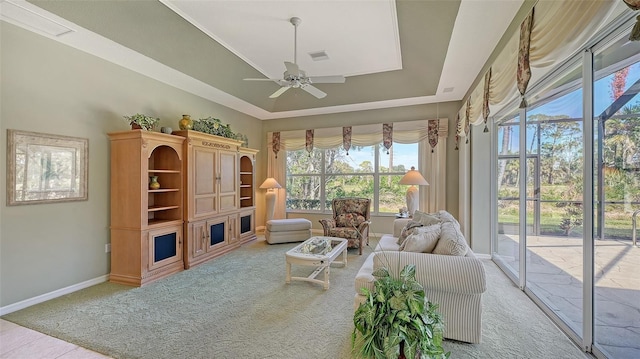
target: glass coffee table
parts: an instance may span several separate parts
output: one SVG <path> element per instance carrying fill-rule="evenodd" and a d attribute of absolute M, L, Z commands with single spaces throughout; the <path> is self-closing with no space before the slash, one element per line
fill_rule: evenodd
<path fill-rule="evenodd" d="M 347 265 L 347 245 L 348 241 L 345 239 L 333 237 L 316 236 L 308 239 L 292 249 L 286 252 L 286 284 L 290 283 L 292 280 L 305 281 L 322 284 L 326 291 L 329 287 L 329 283 L 330 267 L 332 263 L 341 264 L 343 267 Z M 291 264 L 306 266 L 311 266 L 318 267 L 307 277 L 291 277 Z M 322 280 L 315 278 L 324 270 L 324 279 Z M 342 261 L 335 261 L 340 255 L 342 254 Z"/>

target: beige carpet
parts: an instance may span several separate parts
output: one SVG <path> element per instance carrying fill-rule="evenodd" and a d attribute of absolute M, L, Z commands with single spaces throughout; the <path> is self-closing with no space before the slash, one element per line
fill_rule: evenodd
<path fill-rule="evenodd" d="M 353 328 L 352 317 L 355 274 L 375 243 L 360 257 L 355 250 L 349 250 L 349 265 L 345 268 L 334 267 L 331 272 L 331 287 L 325 292 L 320 285 L 303 282 L 284 283 L 284 253 L 296 244 L 269 245 L 260 239 L 222 257 L 140 288 L 104 283 L 3 316 L 7 320 L 115 358 L 351 358 L 350 336 Z M 580 350 L 520 291 L 502 273 L 490 260 L 484 262 L 488 277 L 488 291 L 483 297 L 483 343 L 474 345 L 445 340 L 445 349 L 452 352 L 452 358 L 585 358 Z M 313 268 L 293 266 L 294 274 L 307 275 Z"/>

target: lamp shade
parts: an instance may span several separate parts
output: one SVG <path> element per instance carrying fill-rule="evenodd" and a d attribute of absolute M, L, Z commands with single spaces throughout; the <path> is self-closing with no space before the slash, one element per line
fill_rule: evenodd
<path fill-rule="evenodd" d="M 267 178 L 260 186 L 259 188 L 263 189 L 267 189 L 282 188 L 282 186 L 273 178 Z"/>
<path fill-rule="evenodd" d="M 404 185 L 429 185 L 429 184 L 419 171 L 416 170 L 414 166 L 412 166 L 410 170 L 403 176 L 399 182 L 399 184 Z"/>

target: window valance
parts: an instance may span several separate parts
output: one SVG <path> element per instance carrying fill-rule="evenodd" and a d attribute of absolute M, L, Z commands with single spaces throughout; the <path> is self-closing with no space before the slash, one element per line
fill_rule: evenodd
<path fill-rule="evenodd" d="M 429 138 L 429 121 L 438 122 L 437 133 L 439 137 L 447 137 L 448 131 L 448 118 L 442 118 L 439 120 L 424 120 L 399 122 L 393 123 L 393 142 L 402 143 L 413 143 L 422 141 Z M 351 126 L 351 146 L 370 146 L 379 143 L 383 141 L 383 124 L 370 124 L 372 125 Z M 334 148 L 343 144 L 343 127 L 334 127 L 332 128 L 324 128 L 314 129 L 313 142 L 314 148 L 325 149 Z M 279 132 L 279 150 L 297 150 L 304 149 L 306 144 L 306 130 L 296 130 L 292 131 L 283 131 Z M 269 137 L 269 145 L 273 145 L 273 137 Z"/>
<path fill-rule="evenodd" d="M 544 1 L 538 2 L 524 21 L 532 21 L 528 58 L 531 71 L 531 84 L 542 78 L 555 65 L 563 61 L 580 49 L 588 40 L 595 33 L 607 22 L 618 4 L 614 0 L 580 1 L 579 7 L 574 1 Z M 487 71 L 492 71 L 490 76 L 483 75 L 485 80 L 480 81 L 464 102 L 459 112 L 460 120 L 456 129 L 458 137 L 464 137 L 469 134 L 464 128 L 464 124 L 478 125 L 483 123 L 483 102 L 488 102 L 489 106 L 500 108 L 515 101 L 520 95 L 516 79 L 518 60 L 521 49 L 520 43 L 521 37 L 520 31 L 516 31 L 511 37 L 504 48 Z M 527 29 L 526 25 L 520 28 Z"/>

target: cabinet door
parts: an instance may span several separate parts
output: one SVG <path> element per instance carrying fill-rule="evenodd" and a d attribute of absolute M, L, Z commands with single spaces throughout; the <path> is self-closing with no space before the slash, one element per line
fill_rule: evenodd
<path fill-rule="evenodd" d="M 207 252 L 206 251 L 208 240 L 208 230 L 206 221 L 199 221 L 191 224 L 191 236 L 189 245 L 190 257 L 195 258 Z"/>
<path fill-rule="evenodd" d="M 239 227 L 240 239 L 244 239 L 252 237 L 255 235 L 255 223 L 254 219 L 255 219 L 254 211 L 253 210 L 249 211 L 242 211 L 239 215 L 240 219 L 239 220 Z"/>
<path fill-rule="evenodd" d="M 239 239 L 238 234 L 239 233 L 238 226 L 238 215 L 236 214 L 234 215 L 230 215 L 228 220 L 229 226 L 228 230 L 229 234 L 228 240 L 229 239 L 229 244 L 234 244 L 238 242 Z"/>
<path fill-rule="evenodd" d="M 181 262 L 183 257 L 182 256 L 183 251 L 182 246 L 182 226 L 175 226 L 148 231 L 148 266 L 149 272 L 177 262 Z"/>
<path fill-rule="evenodd" d="M 229 229 L 228 216 L 207 220 L 206 222 L 208 234 L 207 251 L 215 250 L 219 247 L 223 247 L 227 245 L 228 239 L 228 227 Z"/>
<path fill-rule="evenodd" d="M 216 151 L 205 148 L 194 147 L 193 150 L 192 176 L 193 196 L 192 201 L 193 217 L 198 218 L 217 213 L 217 205 L 216 201 L 217 197 L 216 178 Z"/>
<path fill-rule="evenodd" d="M 219 212 L 229 211 L 237 209 L 237 191 L 238 185 L 237 180 L 238 176 L 237 165 L 237 155 L 235 152 L 223 151 L 219 151 L 220 171 L 218 175 L 220 179 L 219 204 Z"/>

